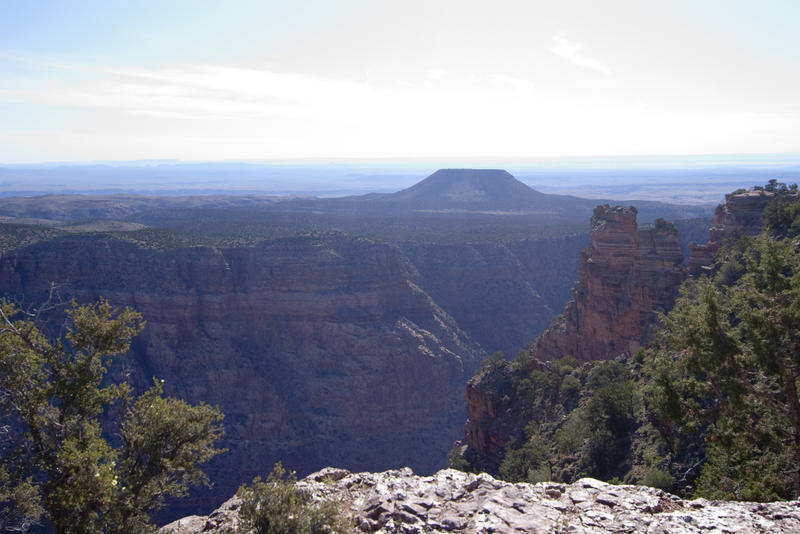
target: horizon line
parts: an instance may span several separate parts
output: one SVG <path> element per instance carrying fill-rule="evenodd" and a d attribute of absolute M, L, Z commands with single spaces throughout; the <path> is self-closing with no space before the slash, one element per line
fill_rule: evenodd
<path fill-rule="evenodd" d="M 663 154 L 643 154 L 547 156 L 399 156 L 356 157 L 346 156 L 327 157 L 323 156 L 284 157 L 260 159 L 252 158 L 200 159 L 159 158 L 67 160 L 43 160 L 20 162 L 0 162 L 1 167 L 29 166 L 118 165 L 201 164 L 247 164 L 258 165 L 281 164 L 336 164 L 349 163 L 353 164 L 432 163 L 442 163 L 450 161 L 522 163 L 547 162 L 594 161 L 680 159 L 695 160 L 706 158 L 717 159 L 761 158 L 782 158 L 797 159 L 800 165 L 800 151 L 796 152 L 762 152 Z"/>

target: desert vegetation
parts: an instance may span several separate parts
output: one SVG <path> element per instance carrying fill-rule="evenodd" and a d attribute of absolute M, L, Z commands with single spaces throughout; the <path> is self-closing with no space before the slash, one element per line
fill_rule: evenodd
<path fill-rule="evenodd" d="M 710 498 L 766 501 L 800 496 L 800 406 L 797 393 L 800 374 L 800 258 L 796 238 L 800 224 L 800 204 L 793 188 L 772 182 L 765 186 L 777 194 L 764 211 L 762 233 L 729 242 L 718 254 L 712 273 L 686 280 L 673 309 L 664 315 L 650 345 L 615 360 L 578 364 L 571 354 L 552 361 L 539 361 L 524 349 L 512 362 L 493 356 L 476 375 L 485 384 L 498 384 L 497 394 L 513 425 L 499 464 L 487 467 L 505 479 L 516 481 L 571 481 L 587 475 L 605 480 L 650 485 L 687 495 Z M 453 455 L 451 462 L 467 470 L 485 468 L 480 459 Z"/>
<path fill-rule="evenodd" d="M 112 360 L 124 358 L 133 337 L 145 326 L 140 314 L 130 309 L 116 310 L 105 301 L 68 308 L 61 335 L 47 336 L 39 326 L 47 305 L 32 313 L 4 301 L 0 306 L 0 415 L 3 424 L 0 439 L 0 528 L 5 531 L 26 531 L 32 524 L 49 523 L 57 533 L 132 533 L 153 531 L 149 515 L 160 508 L 167 497 L 183 496 L 190 487 L 209 482 L 199 465 L 223 451 L 214 445 L 222 435 L 222 413 L 207 405 L 192 406 L 180 400 L 164 396 L 163 381 L 155 380 L 151 387 L 137 398 L 127 382 L 108 380 L 107 369 Z"/>

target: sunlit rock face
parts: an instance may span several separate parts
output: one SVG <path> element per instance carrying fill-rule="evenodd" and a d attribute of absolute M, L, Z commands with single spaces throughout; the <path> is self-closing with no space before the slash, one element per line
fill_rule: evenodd
<path fill-rule="evenodd" d="M 571 354 L 580 361 L 587 361 L 611 358 L 623 353 L 631 353 L 643 343 L 658 311 L 670 310 L 685 273 L 677 230 L 669 223 L 657 218 L 652 228 L 638 230 L 635 208 L 605 206 L 596 207 L 591 222 L 590 244 L 581 253 L 579 261 L 579 279 L 573 291 L 573 299 L 568 303 L 564 312 L 537 340 L 533 352 L 539 359 L 548 360 Z"/>
<path fill-rule="evenodd" d="M 484 473 L 478 475 L 447 469 L 425 477 L 415 475 L 408 469 L 374 473 L 351 473 L 345 470 L 329 468 L 311 475 L 298 483 L 317 500 L 334 500 L 342 513 L 349 515 L 359 531 L 385 534 L 559 532 L 584 533 L 630 533 L 639 532 L 666 533 L 735 532 L 743 534 L 786 534 L 800 531 L 800 502 L 756 503 L 730 502 L 710 502 L 702 499 L 686 500 L 654 488 L 626 485 L 612 485 L 587 477 L 572 484 L 546 483 L 510 483 L 498 480 Z M 241 501 L 235 496 L 210 515 L 187 517 L 165 526 L 158 534 L 220 534 L 236 527 Z"/>

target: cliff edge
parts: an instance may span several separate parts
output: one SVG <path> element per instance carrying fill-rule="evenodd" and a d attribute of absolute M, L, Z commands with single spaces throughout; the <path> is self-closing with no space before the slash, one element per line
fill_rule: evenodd
<path fill-rule="evenodd" d="M 502 482 L 486 474 L 476 475 L 448 469 L 426 477 L 416 476 L 408 468 L 377 473 L 353 473 L 338 469 L 327 468 L 302 480 L 298 485 L 311 493 L 314 499 L 334 500 L 362 532 L 372 532 L 380 534 L 554 532 L 587 533 L 664 533 L 735 532 L 739 534 L 780 534 L 800 531 L 800 502 L 757 503 L 708 501 L 701 499 L 688 501 L 654 488 L 628 485 L 612 485 L 587 477 L 572 484 L 546 483 L 531 484 Z M 234 497 L 209 516 L 191 516 L 166 525 L 158 534 L 219 534 L 236 525 L 240 500 Z"/>

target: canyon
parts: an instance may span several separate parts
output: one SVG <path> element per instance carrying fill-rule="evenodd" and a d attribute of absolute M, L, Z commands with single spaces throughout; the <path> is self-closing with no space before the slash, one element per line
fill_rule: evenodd
<path fill-rule="evenodd" d="M 136 389 L 142 389 L 156 377 L 165 381 L 166 393 L 217 406 L 226 414 L 224 446 L 230 449 L 207 467 L 216 489 L 180 503 L 189 509 L 212 505 L 279 459 L 303 473 L 331 463 L 375 470 L 387 465 L 408 465 L 427 473 L 441 466 L 445 452 L 457 436 L 464 417 L 463 385 L 485 354 L 419 286 L 418 277 L 398 247 L 345 237 L 285 239 L 250 248 L 222 249 L 198 248 L 169 251 L 147 251 L 118 239 L 79 236 L 51 240 L 0 258 L 0 285 L 6 295 L 23 295 L 31 300 L 45 297 L 53 280 L 61 297 L 88 303 L 102 296 L 116 306 L 130 306 L 140 311 L 149 324 L 135 341 L 130 369 Z"/>
<path fill-rule="evenodd" d="M 727 194 L 725 203 L 717 208 L 707 244 L 689 243 L 689 263 L 685 265 L 678 234 L 674 225 L 659 219 L 649 228 L 638 228 L 636 208 L 604 205 L 597 207 L 592 217 L 589 245 L 580 253 L 577 280 L 572 297 L 563 310 L 529 348 L 530 357 L 545 366 L 565 356 L 572 357 L 578 364 L 631 356 L 649 339 L 659 315 L 671 309 L 681 284 L 687 277 L 710 272 L 715 253 L 725 241 L 744 234 L 755 235 L 761 230 L 761 213 L 768 202 L 774 198 L 774 192 L 757 189 Z M 496 472 L 503 458 L 505 444 L 526 422 L 515 406 L 515 388 L 511 372 L 480 372 L 468 382 L 466 392 L 468 417 L 462 439 L 459 443 L 461 454 L 475 467 Z"/>
<path fill-rule="evenodd" d="M 43 197 L 0 201 L 0 214 L 6 217 L 0 255 L 0 293 L 29 308 L 42 304 L 53 289 L 58 301 L 88 303 L 103 297 L 116 306 L 130 306 L 142 312 L 148 326 L 134 342 L 129 365 L 111 370 L 116 379 L 127 373 L 139 392 L 156 378 L 165 380 L 166 394 L 218 406 L 225 415 L 226 451 L 206 467 L 215 488 L 197 490 L 188 498 L 172 504 L 161 520 L 210 509 L 232 494 L 239 484 L 267 471 L 277 460 L 303 475 L 330 464 L 363 471 L 408 466 L 425 475 L 445 466 L 447 452 L 461 434 L 468 407 L 464 405 L 464 386 L 486 356 L 500 350 L 511 357 L 544 330 L 567 299 L 577 274 L 576 258 L 588 239 L 582 227 L 541 226 L 541 220 L 512 215 L 459 214 L 462 209 L 514 211 L 508 199 L 528 196 L 544 203 L 551 197 L 534 191 L 504 172 L 441 172 L 394 197 L 362 198 L 358 202 L 395 203 L 403 210 L 419 207 L 418 194 L 438 196 L 441 208 L 459 213 L 398 217 L 392 224 L 410 230 L 415 239 L 381 239 L 358 234 L 373 232 L 377 216 L 332 214 L 329 219 L 315 219 L 329 202 L 334 212 L 351 210 L 352 200 L 191 197 L 160 198 L 153 202 L 143 197 Z M 653 247 L 675 255 L 672 233 L 658 234 L 629 254 L 645 257 Z M 588 202 L 570 197 L 552 213 L 561 221 Z M 290 211 L 273 214 L 276 205 L 290 206 Z M 473 239 L 488 228 L 490 238 Z M 55 313 L 50 322 L 57 328 L 60 318 Z M 656 205 L 676 213 L 683 209 Z M 319 229 L 323 221 L 334 229 Z"/>
<path fill-rule="evenodd" d="M 131 306 L 142 313 L 148 325 L 134 342 L 128 370 L 135 389 L 144 390 L 154 377 L 165 380 L 165 391 L 193 403 L 202 402 L 219 407 L 225 415 L 225 453 L 212 461 L 207 470 L 215 485 L 212 491 L 200 490 L 173 505 L 166 519 L 218 505 L 240 485 L 279 461 L 303 474 L 333 463 L 364 471 L 407 466 L 429 474 L 445 465 L 447 452 L 460 434 L 466 414 L 463 398 L 464 386 L 488 351 L 502 350 L 513 353 L 548 324 L 555 304 L 571 283 L 570 269 L 544 250 L 557 246 L 576 255 L 585 237 L 500 244 L 439 245 L 420 243 L 389 244 L 340 234 L 319 234 L 265 241 L 255 246 L 156 249 L 103 233 L 57 235 L 0 255 L 0 292 L 24 305 L 40 305 L 54 286 L 58 300 L 86 303 L 103 297 L 116 306 Z"/>

